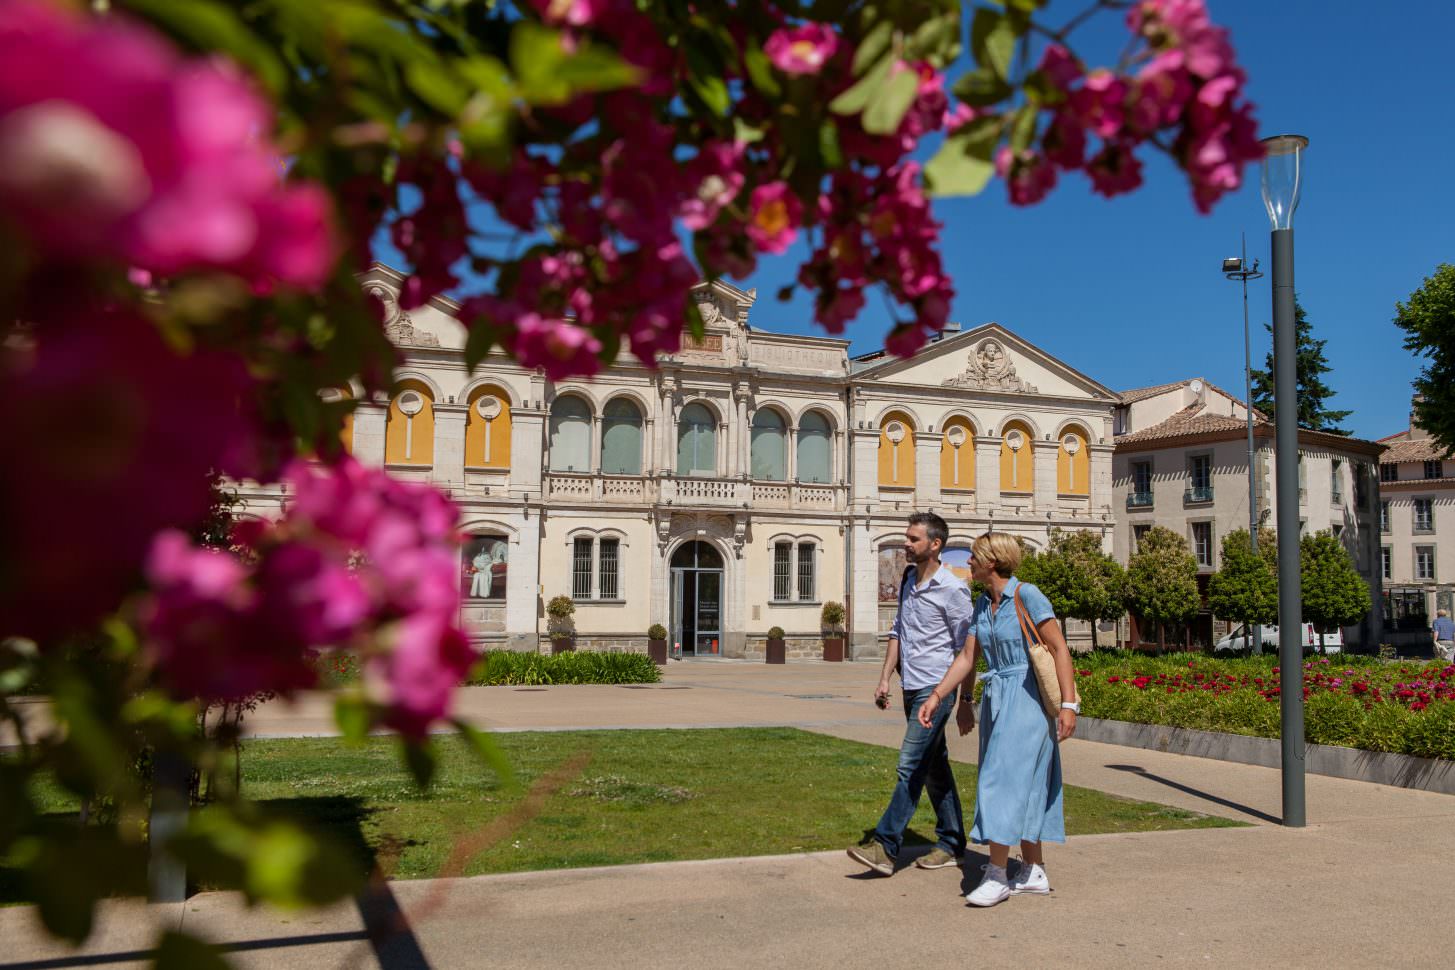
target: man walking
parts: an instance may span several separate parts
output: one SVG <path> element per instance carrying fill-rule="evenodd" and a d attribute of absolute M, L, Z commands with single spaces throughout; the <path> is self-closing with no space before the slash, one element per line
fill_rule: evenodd
<path fill-rule="evenodd" d="M 1437 609 L 1437 615 L 1432 625 L 1432 635 L 1437 656 L 1448 663 L 1455 659 L 1455 622 L 1450 619 L 1447 609 Z"/>
<path fill-rule="evenodd" d="M 973 724 L 973 708 L 968 704 L 942 704 L 935 712 L 928 730 L 917 721 L 920 706 L 943 677 L 970 634 L 974 603 L 968 586 L 939 561 L 949 534 L 946 522 L 934 513 L 916 513 L 909 518 L 904 547 L 909 566 L 900 587 L 898 612 L 889 637 L 884 664 L 874 698 L 879 708 L 887 707 L 891 674 L 898 667 L 901 681 L 906 729 L 899 755 L 897 781 L 889 803 L 872 836 L 847 851 L 850 857 L 882 875 L 892 876 L 905 831 L 918 806 L 921 791 L 927 788 L 937 816 L 935 848 L 915 862 L 920 868 L 933 869 L 955 865 L 966 845 L 961 804 L 951 770 L 945 736 L 946 723 L 952 709 L 962 708 L 957 720 L 965 734 Z"/>

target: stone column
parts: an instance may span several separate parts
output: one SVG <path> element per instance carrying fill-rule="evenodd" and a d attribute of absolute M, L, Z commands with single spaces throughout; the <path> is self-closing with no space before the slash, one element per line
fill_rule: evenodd
<path fill-rule="evenodd" d="M 984 515 L 994 514 L 992 510 L 1000 505 L 1000 491 L 1001 483 L 1000 462 L 1003 438 L 997 436 L 975 436 L 972 446 L 975 451 L 975 485 L 977 514 Z"/>
<path fill-rule="evenodd" d="M 447 486 L 462 487 L 464 483 L 465 433 L 467 418 L 467 408 L 463 405 L 435 404 L 434 409 L 435 426 L 434 459 L 431 480 Z"/>
<path fill-rule="evenodd" d="M 386 425 L 388 402 L 378 403 L 361 400 L 354 413 L 353 446 L 353 455 L 362 464 L 372 466 L 382 466 L 384 462 Z"/>
<path fill-rule="evenodd" d="M 1112 510 L 1114 500 L 1113 471 L 1113 462 L 1114 446 L 1109 444 L 1089 444 L 1090 503 L 1093 516 Z"/>
<path fill-rule="evenodd" d="M 785 450 L 785 476 L 787 482 L 792 483 L 797 480 L 796 455 L 797 427 L 790 427 L 786 429 Z"/>
<path fill-rule="evenodd" d="M 505 624 L 508 649 L 535 653 L 539 651 L 540 634 L 539 619 L 539 569 L 541 532 L 539 511 L 527 511 L 517 514 L 514 522 L 518 531 L 509 543 Z"/>
<path fill-rule="evenodd" d="M 915 492 L 914 505 L 917 510 L 938 509 L 941 499 L 939 468 L 939 454 L 943 439 L 943 433 L 916 432 L 914 441 L 915 475 Z"/>
<path fill-rule="evenodd" d="M 592 417 L 591 452 L 588 458 L 587 471 L 598 476 L 602 470 L 600 458 L 603 431 L 601 414 L 593 412 Z"/>
<path fill-rule="evenodd" d="M 735 421 L 738 429 L 738 444 L 737 448 L 738 466 L 734 474 L 746 477 L 751 477 L 750 439 L 751 435 L 749 395 L 745 390 L 735 389 L 734 396 Z"/>
<path fill-rule="evenodd" d="M 852 542 L 848 544 L 853 556 L 850 581 L 852 586 L 852 634 L 848 643 L 849 658 L 855 660 L 882 658 L 884 649 L 878 635 L 878 551 L 873 545 L 873 526 L 866 520 L 858 524 Z"/>
<path fill-rule="evenodd" d="M 547 412 L 541 408 L 521 406 L 512 411 L 510 486 L 511 494 L 538 495 L 542 489 L 542 472 L 545 450 L 545 432 L 547 420 Z"/>
<path fill-rule="evenodd" d="M 853 437 L 854 465 L 852 476 L 852 501 L 857 505 L 878 504 L 878 459 L 879 433 L 878 429 L 853 429 L 849 434 Z"/>
<path fill-rule="evenodd" d="M 1033 444 L 1033 472 L 1034 476 L 1033 507 L 1037 512 L 1049 512 L 1057 509 L 1058 484 L 1057 479 L 1057 460 L 1060 448 L 1059 441 L 1035 440 Z"/>

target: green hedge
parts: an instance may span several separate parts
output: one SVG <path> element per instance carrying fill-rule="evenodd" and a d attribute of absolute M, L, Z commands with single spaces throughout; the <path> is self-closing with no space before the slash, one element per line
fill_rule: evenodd
<path fill-rule="evenodd" d="M 471 673 L 466 682 L 471 685 L 498 686 L 505 685 L 516 686 L 587 684 L 635 684 L 660 682 L 661 676 L 657 666 L 647 655 L 627 653 L 573 652 L 551 655 L 502 651 L 488 653 Z"/>
<path fill-rule="evenodd" d="M 1118 651 L 1099 651 L 1075 657 L 1083 716 L 1271 738 L 1279 737 L 1281 674 L 1276 656 L 1215 659 L 1202 654 L 1175 654 L 1157 657 Z M 1327 658 L 1311 657 L 1305 661 L 1305 735 L 1308 742 L 1432 758 L 1455 759 L 1455 669 L 1436 662 L 1387 662 L 1372 657 L 1339 655 Z"/>

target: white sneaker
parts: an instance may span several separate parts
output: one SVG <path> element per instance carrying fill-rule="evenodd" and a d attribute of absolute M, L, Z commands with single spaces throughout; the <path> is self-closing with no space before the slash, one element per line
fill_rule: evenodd
<path fill-rule="evenodd" d="M 1010 897 L 1012 891 L 1008 880 L 1006 868 L 987 864 L 983 868 L 985 874 L 977 888 L 965 896 L 969 904 L 980 907 L 990 907 Z"/>
<path fill-rule="evenodd" d="M 1015 875 L 1010 881 L 1010 894 L 1048 894 L 1050 890 L 1049 880 L 1042 866 L 1038 864 L 1033 864 L 1022 861 Z"/>

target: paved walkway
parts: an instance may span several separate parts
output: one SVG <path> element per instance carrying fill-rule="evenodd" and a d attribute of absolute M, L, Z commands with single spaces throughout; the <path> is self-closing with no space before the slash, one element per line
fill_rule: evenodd
<path fill-rule="evenodd" d="M 1443 966 L 1455 888 L 1455 797 L 1309 775 L 1307 829 L 1279 828 L 1279 773 L 1275 770 L 1072 740 L 1062 748 L 1067 782 L 1251 822 L 1248 828 L 1077 837 L 1047 852 L 1055 892 L 1044 898 L 1015 898 L 991 910 L 971 910 L 959 896 L 977 880 L 983 855 L 968 856 L 966 871 L 902 869 L 893 879 L 867 878 L 840 852 L 562 871 L 388 884 L 360 903 L 299 914 L 244 908 L 232 894 L 202 894 L 180 907 L 110 906 L 88 946 L 73 956 L 37 935 L 27 909 L 0 909 L 0 967 L 141 966 L 156 925 L 180 926 L 233 948 L 231 959 L 239 967 L 592 967 L 900 967 L 951 964 L 1120 967 L 1213 966 Z M 789 725 L 874 743 L 897 745 L 903 720 L 868 703 L 878 668 L 867 665 L 790 664 L 782 667 L 720 661 L 673 663 L 662 684 L 643 689 L 618 687 L 474 688 L 465 693 L 463 713 L 492 730 Z M 274 704 L 252 720 L 258 735 L 329 734 L 329 709 L 319 698 L 290 707 Z M 974 761 L 974 734 L 951 740 L 955 758 Z M 372 940 L 364 926 L 398 929 Z"/>

